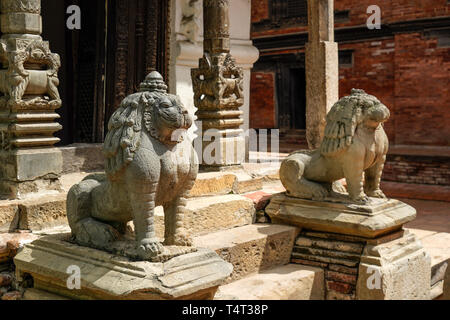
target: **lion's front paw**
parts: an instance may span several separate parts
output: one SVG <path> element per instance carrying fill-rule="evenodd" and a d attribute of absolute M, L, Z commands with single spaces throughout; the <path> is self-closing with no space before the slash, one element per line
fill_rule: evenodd
<path fill-rule="evenodd" d="M 139 242 L 138 251 L 139 256 L 143 259 L 148 259 L 154 257 L 163 252 L 164 248 L 162 244 L 156 239 L 152 238 L 148 239 L 144 239 Z"/>
<path fill-rule="evenodd" d="M 319 184 L 314 184 L 310 186 L 310 188 L 312 195 L 312 200 L 323 201 L 329 194 L 328 190 L 326 188 Z"/>
<path fill-rule="evenodd" d="M 379 189 L 376 190 L 367 192 L 367 195 L 371 197 L 385 199 L 387 198 L 383 192 Z"/>
<path fill-rule="evenodd" d="M 352 197 L 352 199 L 355 203 L 364 205 L 369 203 L 370 199 L 369 198 L 366 194 L 362 193 L 355 197 Z"/>

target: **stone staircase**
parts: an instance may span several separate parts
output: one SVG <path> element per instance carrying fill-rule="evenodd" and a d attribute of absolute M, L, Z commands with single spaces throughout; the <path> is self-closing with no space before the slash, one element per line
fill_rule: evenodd
<path fill-rule="evenodd" d="M 272 224 L 264 213 L 264 209 L 273 194 L 284 191 L 278 177 L 278 167 L 262 163 L 258 164 L 244 164 L 242 168 L 223 172 L 214 172 L 200 173 L 188 200 L 184 223 L 194 236 L 194 244 L 198 247 L 204 247 L 214 250 L 225 260 L 233 264 L 234 270 L 227 280 L 219 289 L 215 299 L 254 300 L 262 299 L 299 300 L 320 300 L 325 299 L 326 276 L 320 267 L 297 263 L 291 254 L 298 240 L 299 230 L 295 227 Z M 72 185 L 82 180 L 89 173 L 79 172 L 69 172 L 61 178 L 63 192 L 58 194 L 48 194 L 22 201 L 0 201 L 0 230 L 16 230 L 15 233 L 0 234 L 0 273 L 6 270 L 19 247 L 36 239 L 43 235 L 69 232 L 65 212 L 66 194 Z M 411 231 L 417 234 L 432 257 L 432 298 L 449 298 L 449 271 L 447 267 L 450 260 L 448 245 L 450 241 L 450 234 L 416 230 Z M 164 222 L 162 207 L 157 207 L 155 214 L 156 233 L 163 238 Z M 53 295 L 33 289 L 25 292 L 24 299 L 55 299 Z"/>
<path fill-rule="evenodd" d="M 250 293 L 257 297 L 257 291 L 265 292 L 263 297 L 269 297 L 272 292 L 278 292 L 272 297 L 278 299 L 299 299 L 315 297 L 321 297 L 319 283 L 323 283 L 321 270 L 305 266 L 289 265 L 291 252 L 299 230 L 293 227 L 270 224 L 264 213 L 264 208 L 272 194 L 284 191 L 278 179 L 278 166 L 272 166 L 266 162 L 259 164 L 244 164 L 243 167 L 223 172 L 203 172 L 199 174 L 188 200 L 184 223 L 194 237 L 194 242 L 197 247 L 206 247 L 214 250 L 225 260 L 234 265 L 234 271 L 219 292 L 217 299 L 226 296 L 230 299 L 246 299 Z M 65 210 L 67 193 L 71 186 L 81 181 L 90 173 L 70 171 L 61 177 L 63 192 L 56 194 L 47 194 L 20 201 L 0 201 L 0 228 L 11 231 L 20 230 L 22 237 L 26 234 L 26 240 L 15 242 L 17 248 L 44 235 L 69 232 Z M 162 206 L 155 209 L 155 221 L 157 236 L 164 237 L 164 217 Z M 53 296 L 33 290 L 25 294 L 25 299 L 48 299 Z M 9 244 L 3 250 L 4 263 L 14 257 L 14 252 L 7 250 L 12 244 L 6 238 L 2 241 Z M 253 282 L 252 293 L 232 289 L 241 286 L 240 281 Z M 76 158 L 79 164 L 70 166 L 71 171 L 81 166 L 85 167 L 84 162 Z M 292 285 L 293 281 L 300 284 L 305 282 L 305 289 Z M 268 283 L 279 288 L 275 291 L 267 287 Z M 78 154 L 70 150 L 72 155 Z M 305 294 L 313 289 L 313 293 Z"/>

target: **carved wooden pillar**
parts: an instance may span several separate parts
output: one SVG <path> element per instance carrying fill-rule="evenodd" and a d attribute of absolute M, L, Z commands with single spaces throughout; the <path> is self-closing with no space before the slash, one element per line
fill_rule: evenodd
<path fill-rule="evenodd" d="M 3 197 L 18 198 L 28 193 L 32 193 L 47 189 L 59 189 L 58 177 L 62 170 L 62 159 L 61 152 L 52 146 L 60 140 L 52 135 L 63 127 L 55 121 L 60 116 L 54 111 L 62 106 L 57 87 L 59 83 L 57 73 L 60 66 L 60 57 L 50 51 L 48 42 L 42 40 L 41 0 L 1 0 L 1 30 L 3 34 L 0 40 L 0 137 L 1 141 L 0 156 L 0 193 Z"/>
<path fill-rule="evenodd" d="M 308 24 L 309 40 L 306 46 L 306 94 L 307 98 L 306 117 L 307 140 L 310 148 L 315 149 L 319 147 L 322 141 L 326 122 L 326 115 L 333 105 L 338 99 L 339 82 L 338 73 L 338 45 L 334 40 L 334 11 L 333 0 L 308 0 Z"/>
<path fill-rule="evenodd" d="M 203 0 L 204 31 L 204 55 L 199 61 L 199 67 L 191 71 L 194 93 L 194 102 L 198 110 L 197 115 L 201 132 L 198 139 L 202 139 L 202 157 L 201 166 L 211 168 L 219 168 L 232 165 L 239 165 L 245 158 L 245 141 L 241 127 L 244 121 L 240 118 L 244 111 L 239 110 L 244 103 L 243 82 L 243 69 L 236 66 L 234 58 L 230 55 L 229 14 L 229 0 Z"/>

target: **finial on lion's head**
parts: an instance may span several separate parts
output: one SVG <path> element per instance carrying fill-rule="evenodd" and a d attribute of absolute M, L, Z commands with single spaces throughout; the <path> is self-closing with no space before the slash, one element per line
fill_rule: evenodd
<path fill-rule="evenodd" d="M 140 85 L 139 92 L 149 91 L 165 93 L 166 93 L 168 88 L 164 81 L 163 77 L 162 76 L 159 72 L 155 71 L 154 71 L 147 75 L 145 79 Z"/>

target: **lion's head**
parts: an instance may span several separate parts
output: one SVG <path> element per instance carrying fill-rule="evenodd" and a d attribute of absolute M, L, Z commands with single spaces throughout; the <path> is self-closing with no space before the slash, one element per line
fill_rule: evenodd
<path fill-rule="evenodd" d="M 349 147 L 352 144 L 354 135 L 358 126 L 363 125 L 375 129 L 388 119 L 390 115 L 389 109 L 374 96 L 368 94 L 364 91 L 359 89 L 352 89 L 351 95 L 342 98 L 335 104 L 327 115 L 327 122 L 323 141 L 320 148 L 321 153 L 326 156 L 333 156 Z"/>
<path fill-rule="evenodd" d="M 151 136 L 166 145 L 171 146 L 183 141 L 183 134 L 192 124 L 192 119 L 187 110 L 181 102 L 178 96 L 167 93 L 167 87 L 162 77 L 158 72 L 154 71 L 147 76 L 145 80 L 141 83 L 139 92 L 128 96 L 121 102 L 120 106 L 111 117 L 108 126 L 108 132 L 104 144 L 104 151 L 106 159 L 106 173 L 113 176 L 133 160 L 135 151 L 139 148 L 141 135 L 143 129 Z"/>

